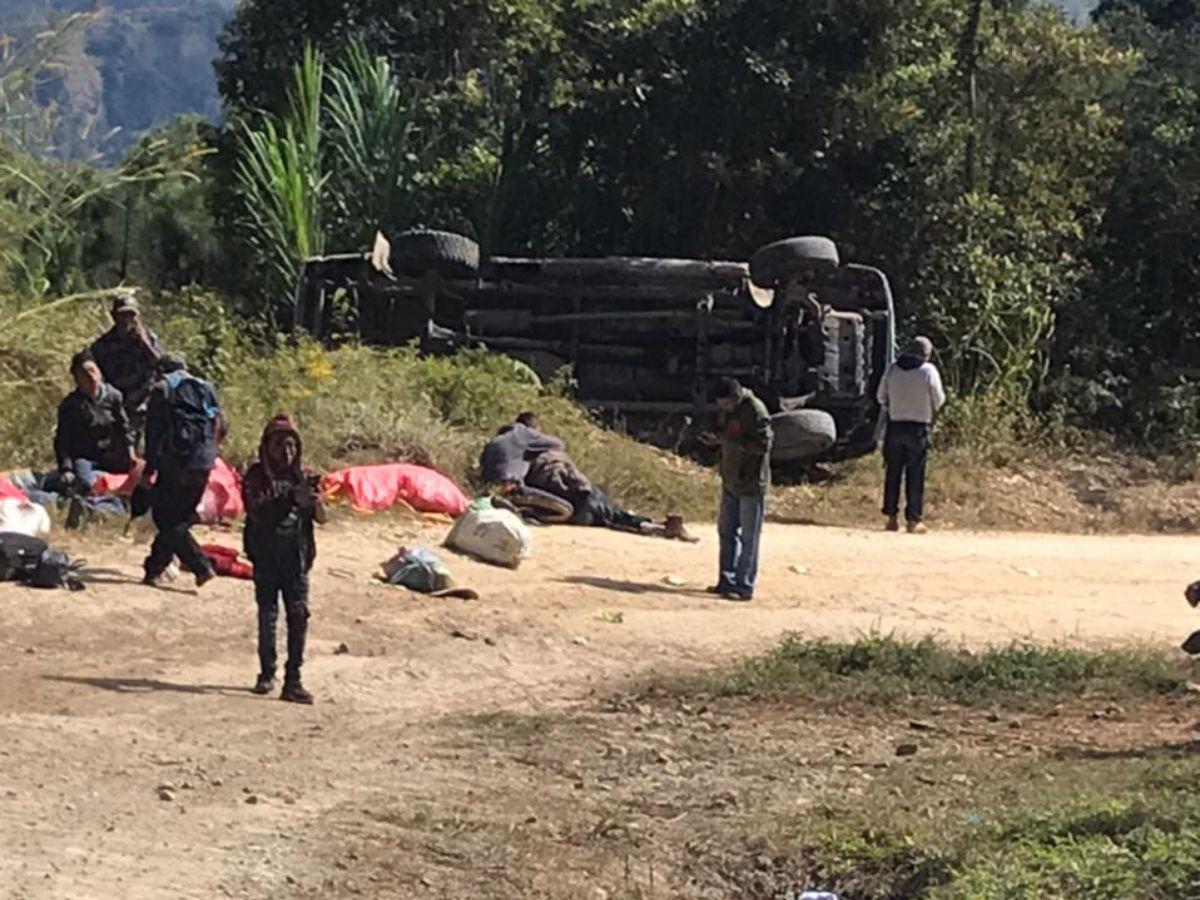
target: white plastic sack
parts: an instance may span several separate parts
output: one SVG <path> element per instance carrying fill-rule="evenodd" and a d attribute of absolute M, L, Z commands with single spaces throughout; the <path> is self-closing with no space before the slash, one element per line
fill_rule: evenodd
<path fill-rule="evenodd" d="M 445 541 L 446 546 L 474 556 L 486 562 L 515 569 L 519 566 L 521 560 L 530 556 L 532 551 L 532 533 L 517 515 L 507 510 L 474 506 L 458 520 Z"/>
<path fill-rule="evenodd" d="M 40 505 L 29 501 L 12 498 L 0 499 L 0 532 L 16 533 L 35 538 L 43 538 L 51 532 L 51 519 L 45 508 Z"/>

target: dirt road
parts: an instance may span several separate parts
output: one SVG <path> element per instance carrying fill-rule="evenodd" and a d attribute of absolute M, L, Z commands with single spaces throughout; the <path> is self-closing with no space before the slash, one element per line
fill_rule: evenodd
<path fill-rule="evenodd" d="M 457 887 L 440 876 L 429 853 L 379 831 L 449 795 L 465 805 L 427 828 L 457 835 L 472 827 L 469 807 L 485 801 L 501 765 L 477 716 L 554 710 L 616 690 L 628 676 L 707 663 L 768 646 L 786 631 L 843 638 L 874 629 L 976 644 L 1024 639 L 1092 645 L 1138 643 L 1172 648 L 1195 625 L 1180 592 L 1196 575 L 1193 539 L 937 533 L 921 537 L 789 526 L 768 527 L 759 599 L 749 605 L 721 603 L 700 592 L 713 576 L 714 538 L 693 546 L 580 529 L 538 529 L 535 557 L 515 573 L 449 558 L 457 577 L 483 593 L 480 602 L 425 599 L 372 582 L 373 569 L 401 542 L 435 544 L 442 531 L 375 519 L 353 519 L 325 529 L 314 582 L 312 633 L 306 679 L 319 704 L 308 710 L 248 695 L 255 670 L 253 602 L 247 584 L 218 580 L 198 595 L 188 587 L 155 591 L 136 584 L 141 548 L 130 543 L 94 542 L 78 549 L 104 568 L 86 593 L 36 593 L 0 585 L 0 885 L 2 897 L 128 897 L 454 896 Z M 503 863 L 464 859 L 454 866 L 479 869 L 480 896 L 519 896 L 506 886 Z M 561 873 L 525 883 L 526 896 L 593 896 Z M 356 874 L 354 861 L 368 844 L 378 865 Z M 448 740 L 443 723 L 477 723 Z"/>

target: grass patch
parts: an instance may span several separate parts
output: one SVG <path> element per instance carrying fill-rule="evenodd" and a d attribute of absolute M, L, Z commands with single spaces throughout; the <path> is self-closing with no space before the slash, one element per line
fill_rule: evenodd
<path fill-rule="evenodd" d="M 1041 791 L 1011 808 L 960 810 L 935 826 L 917 825 L 908 830 L 881 830 L 844 824 L 832 825 L 807 840 L 799 868 L 802 881 L 856 900 L 900 900 L 907 897 L 934 900 L 1032 900 L 1039 898 L 1079 898 L 1083 900 L 1125 900 L 1129 898 L 1200 898 L 1200 799 L 1193 789 L 1200 774 L 1200 761 L 1188 759 L 1164 765 L 1156 763 L 1124 785 L 1084 791 Z"/>
<path fill-rule="evenodd" d="M 326 469 L 357 462 L 410 461 L 436 467 L 470 488 L 481 447 L 499 426 L 527 408 L 541 412 L 545 428 L 562 436 L 580 466 L 620 502 L 655 518 L 668 512 L 711 517 L 717 491 L 712 473 L 599 426 L 556 385 L 538 385 L 528 369 L 502 356 L 474 351 L 450 358 L 420 358 L 415 352 L 350 346 L 331 351 L 309 341 L 284 342 L 250 331 L 216 295 L 194 291 L 160 298 L 148 306 L 146 321 L 169 349 L 184 352 L 194 369 L 218 385 L 232 430 L 222 452 L 236 464 L 252 460 L 264 422 L 279 410 L 293 412 L 304 434 L 308 463 Z M 109 327 L 108 298 L 99 295 L 33 311 L 21 319 L 0 301 L 0 320 L 8 323 L 0 342 L 0 469 L 50 465 L 56 405 L 72 385 L 67 371 L 69 358 Z"/>
<path fill-rule="evenodd" d="M 1130 698 L 1175 694 L 1186 689 L 1187 667 L 1160 653 L 1131 650 L 1090 651 L 1018 645 L 975 652 L 947 647 L 930 638 L 910 642 L 890 636 L 869 636 L 852 643 L 820 642 L 791 635 L 772 651 L 744 661 L 732 671 L 716 677 L 714 686 L 717 693 L 733 696 L 795 696 L 818 700 L 891 706 L 916 699 L 941 700 L 967 706 L 1019 706 L 1094 693 L 1109 698 Z"/>

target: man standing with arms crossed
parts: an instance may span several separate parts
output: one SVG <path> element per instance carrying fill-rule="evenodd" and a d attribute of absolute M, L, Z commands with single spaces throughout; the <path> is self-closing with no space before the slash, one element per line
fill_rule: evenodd
<path fill-rule="evenodd" d="M 725 378 L 717 382 L 718 432 L 721 443 L 721 470 L 722 490 L 718 521 L 720 544 L 719 580 L 709 591 L 732 601 L 750 601 L 753 596 L 758 566 L 760 541 L 770 480 L 770 454 L 773 438 L 769 414 L 763 402 L 735 379 Z"/>
<path fill-rule="evenodd" d="M 914 534 L 924 534 L 923 507 L 926 467 L 930 445 L 930 427 L 936 414 L 945 403 L 945 395 L 939 372 L 931 362 L 933 346 L 931 340 L 922 336 L 914 339 L 907 352 L 896 361 L 880 382 L 877 398 L 888 419 L 883 451 L 886 467 L 883 513 L 887 516 L 887 531 L 899 531 L 899 500 L 902 480 L 905 488 L 907 532 Z"/>

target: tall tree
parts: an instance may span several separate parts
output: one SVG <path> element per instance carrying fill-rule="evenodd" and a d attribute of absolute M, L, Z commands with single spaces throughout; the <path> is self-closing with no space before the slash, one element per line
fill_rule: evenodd
<path fill-rule="evenodd" d="M 1200 234 L 1195 227 L 1200 210 L 1200 12 L 1194 4 L 1156 0 L 1111 0 L 1100 7 L 1100 22 L 1111 41 L 1137 55 L 1137 66 L 1120 97 L 1121 149 L 1112 190 L 1107 196 L 1103 224 L 1091 254 L 1096 269 L 1087 294 L 1068 310 L 1057 360 L 1062 373 L 1061 394 L 1077 422 L 1109 428 L 1145 446 L 1200 453 L 1200 411 L 1195 400 L 1200 381 L 1196 360 L 1200 351 Z"/>

